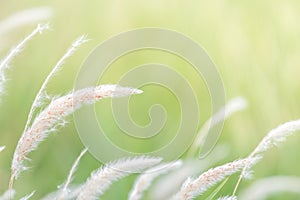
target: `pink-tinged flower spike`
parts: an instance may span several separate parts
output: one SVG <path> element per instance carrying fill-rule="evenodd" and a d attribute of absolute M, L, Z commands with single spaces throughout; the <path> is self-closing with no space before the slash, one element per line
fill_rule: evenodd
<path fill-rule="evenodd" d="M 79 195 L 77 200 L 97 200 L 110 186 L 113 182 L 118 180 L 129 175 L 138 171 L 142 171 L 159 163 L 163 159 L 159 158 L 143 156 L 136 157 L 129 159 L 121 159 L 117 161 L 110 163 L 103 167 L 93 172 L 91 176 L 82 187 Z"/>
<path fill-rule="evenodd" d="M 59 71 L 66 60 L 73 55 L 76 50 L 83 44 L 87 42 L 88 40 L 84 34 L 83 36 L 81 36 L 73 42 L 71 46 L 63 56 L 61 57 L 52 70 L 48 75 L 43 83 L 36 96 L 30 110 L 26 124 L 24 130 L 24 132 L 28 130 L 29 126 L 32 121 L 32 118 L 35 111 L 40 107 L 41 103 L 45 96 L 44 93 L 48 84 L 53 76 Z"/>
<path fill-rule="evenodd" d="M 37 109 L 41 104 L 41 102 L 45 95 L 43 94 L 45 91 L 46 87 L 50 80 L 59 70 L 67 58 L 71 56 L 79 47 L 80 46 L 87 41 L 86 37 L 85 36 L 81 36 L 75 41 L 67 51 L 61 58 L 46 78 L 39 91 L 36 96 L 29 112 L 28 118 L 22 135 L 29 131 L 29 130 L 33 115 Z M 11 180 L 10 178 L 9 188 L 12 188 L 15 175 L 13 171 L 12 170 Z M 25 170 L 25 168 L 21 169 L 24 170 Z"/>
<path fill-rule="evenodd" d="M 65 125 L 65 118 L 74 112 L 78 109 L 83 105 L 88 104 L 92 104 L 101 99 L 111 97 L 121 97 L 136 94 L 142 93 L 142 91 L 134 88 L 123 87 L 116 85 L 99 85 L 101 86 L 87 88 L 79 90 L 62 97 L 55 99 L 42 111 L 36 117 L 32 124 L 26 132 L 24 132 L 18 142 L 13 158 L 11 170 L 12 170 L 11 181 L 16 178 L 23 171 L 27 169 L 23 164 L 25 160 L 28 160 L 27 155 L 31 152 L 37 148 L 41 141 L 43 141 L 51 132 L 56 131 L 57 127 Z"/>
<path fill-rule="evenodd" d="M 208 157 L 204 159 L 198 160 L 200 159 L 185 159 L 183 165 L 178 169 L 173 171 L 157 180 L 151 189 L 148 194 L 150 199 L 168 199 L 176 193 L 178 192 L 186 178 L 192 176 L 208 169 L 212 166 L 214 166 L 229 155 L 229 146 L 222 144 L 224 145 L 218 144 L 213 150 Z"/>
<path fill-rule="evenodd" d="M 258 156 L 253 158 L 248 158 L 235 161 L 209 170 L 203 173 L 197 178 L 188 178 L 182 186 L 179 192 L 174 196 L 173 196 L 172 200 L 188 200 L 193 199 L 202 194 L 207 190 L 219 182 L 223 180 L 227 177 L 243 169 L 243 167 L 247 166 L 251 166 L 255 164 L 258 160 Z"/>

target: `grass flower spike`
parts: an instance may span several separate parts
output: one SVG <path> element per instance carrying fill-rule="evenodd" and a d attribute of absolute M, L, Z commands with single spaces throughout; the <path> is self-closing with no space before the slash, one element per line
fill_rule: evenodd
<path fill-rule="evenodd" d="M 263 138 L 263 139 L 251 154 L 251 156 L 254 156 L 262 153 L 275 146 L 279 145 L 280 143 L 285 141 L 287 137 L 291 135 L 296 131 L 300 130 L 300 120 L 296 120 L 296 121 L 287 122 L 270 131 L 267 135 L 267 136 Z"/>
<path fill-rule="evenodd" d="M 45 80 L 36 96 L 29 112 L 28 118 L 22 135 L 19 141 L 15 151 L 13 160 L 12 165 L 12 172 L 10 181 L 9 186 L 9 188 L 12 188 L 14 179 L 17 178 L 18 174 L 22 171 L 26 169 L 22 164 L 26 158 L 26 153 L 27 155 L 30 151 L 34 150 L 35 146 L 39 143 L 39 139 L 33 137 L 41 137 L 32 135 L 32 138 L 28 137 L 28 133 L 30 135 L 29 127 L 32 120 L 33 115 L 36 110 L 40 105 L 40 103 L 44 96 L 43 93 L 45 90 L 47 85 L 50 80 L 60 68 L 66 59 L 71 56 L 78 47 L 82 44 L 87 41 L 85 37 L 86 36 L 82 36 L 78 39 L 77 39 L 67 51 L 57 63 Z M 23 148 L 23 152 L 24 156 L 19 157 L 21 152 L 17 152 L 17 149 L 22 150 Z M 39 28 L 40 26 L 37 27 L 40 29 L 35 30 L 32 34 L 43 30 L 43 28 Z M 27 137 L 27 144 L 23 139 Z M 28 146 L 28 143 L 32 143 L 32 144 Z M 45 129 L 44 132 L 40 134 L 45 133 Z M 18 156 L 19 158 L 17 159 Z"/>
<path fill-rule="evenodd" d="M 33 115 L 37 108 L 40 107 L 42 100 L 44 97 L 44 93 L 47 86 L 49 82 L 53 77 L 60 69 L 64 63 L 67 59 L 68 58 L 73 55 L 74 52 L 83 44 L 88 41 L 85 35 L 83 35 L 73 42 L 71 46 L 63 56 L 61 57 L 52 70 L 48 75 L 43 83 L 36 96 L 31 107 L 26 124 L 25 129 L 24 127 L 24 132 L 27 131 L 32 120 Z"/>
<path fill-rule="evenodd" d="M 129 195 L 129 200 L 140 200 L 142 197 L 144 191 L 148 189 L 151 184 L 153 180 L 157 177 L 170 171 L 173 170 L 177 169 L 182 166 L 182 161 L 174 161 L 176 162 L 164 163 L 159 165 L 151 168 L 147 170 L 139 176 L 136 180 L 132 190 L 131 191 Z"/>
<path fill-rule="evenodd" d="M 6 70 L 9 66 L 14 57 L 16 57 L 22 50 L 27 42 L 31 40 L 34 36 L 40 33 L 41 34 L 44 30 L 49 29 L 49 25 L 48 24 L 44 24 L 44 25 L 39 24 L 30 34 L 26 37 L 14 48 L 10 51 L 10 52 L 4 59 L 0 61 L 0 94 L 2 93 L 3 87 L 4 84 L 6 79 L 5 76 L 5 68 Z"/>
<path fill-rule="evenodd" d="M 259 158 L 255 157 L 253 158 L 248 158 L 240 160 L 235 161 L 209 170 L 203 173 L 197 178 L 196 179 L 190 178 L 187 179 L 180 190 L 172 199 L 173 200 L 188 200 L 193 199 L 202 194 L 211 187 L 223 180 L 227 177 L 241 170 L 246 166 L 251 166 L 255 164 Z"/>
<path fill-rule="evenodd" d="M 252 158 L 258 155 L 262 156 L 262 153 L 273 147 L 278 145 L 282 142 L 286 140 L 287 137 L 291 135 L 295 132 L 299 130 L 300 130 L 300 120 L 297 120 L 293 121 L 287 122 L 270 131 L 262 140 L 254 150 L 248 157 L 248 158 Z M 242 179 L 242 178 L 246 177 L 247 173 L 248 166 L 245 166 L 242 172 L 234 189 L 233 194 L 234 196 L 237 191 L 237 189 Z"/>
<path fill-rule="evenodd" d="M 121 159 L 117 161 L 108 164 L 104 167 L 102 167 L 94 172 L 93 172 L 91 176 L 82 187 L 81 191 L 77 199 L 78 200 L 95 200 L 105 192 L 113 182 L 118 180 L 133 173 L 137 173 L 137 171 L 142 171 L 159 163 L 163 159 L 159 158 L 141 156 L 129 159 Z"/>
<path fill-rule="evenodd" d="M 20 173 L 26 169 L 26 168 L 23 164 L 26 159 L 27 161 L 27 155 L 31 152 L 37 148 L 41 141 L 42 141 L 52 132 L 56 130 L 59 126 L 63 126 L 65 123 L 65 117 L 66 117 L 77 110 L 83 105 L 88 104 L 92 104 L 99 100 L 103 98 L 114 97 L 120 97 L 134 94 L 138 94 L 142 92 L 141 90 L 126 87 L 122 87 L 117 85 L 99 85 L 101 86 L 87 88 L 79 90 L 62 97 L 55 99 L 36 117 L 31 126 L 26 132 L 24 132 L 19 141 L 15 151 L 12 163 L 12 178 L 17 178 Z"/>

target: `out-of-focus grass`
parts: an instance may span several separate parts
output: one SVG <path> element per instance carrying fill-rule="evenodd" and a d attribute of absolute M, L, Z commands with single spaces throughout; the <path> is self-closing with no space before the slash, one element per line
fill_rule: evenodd
<path fill-rule="evenodd" d="M 249 101 L 249 109 L 234 116 L 226 122 L 221 140 L 230 144 L 232 152 L 228 160 L 244 156 L 251 151 L 264 135 L 272 128 L 283 122 L 298 118 L 300 114 L 300 83 L 299 79 L 300 69 L 300 25 L 300 3 L 294 0 L 280 1 L 216 1 L 178 1 L 137 1 L 68 1 L 17 1 L 0 1 L 0 20 L 20 10 L 37 6 L 52 6 L 55 15 L 51 21 L 52 30 L 35 38 L 13 62 L 13 67 L 8 73 L 9 80 L 6 86 L 6 93 L 2 99 L 0 119 L 0 145 L 6 145 L 7 149 L 0 154 L 0 191 L 6 190 L 13 151 L 23 129 L 30 106 L 37 91 L 47 74 L 71 42 L 80 35 L 87 33 L 92 40 L 81 48 L 65 65 L 59 76 L 54 78 L 49 87 L 50 94 L 62 94 L 72 89 L 76 74 L 85 57 L 99 43 L 118 33 L 140 27 L 161 27 L 175 30 L 189 36 L 203 46 L 216 64 L 222 77 L 228 98 L 240 95 L 245 96 Z M 35 198 L 55 189 L 57 185 L 63 182 L 73 161 L 83 147 L 72 123 L 65 127 L 55 137 L 51 137 L 41 145 L 37 151 L 31 154 L 31 169 L 23 174 L 15 184 L 19 195 L 37 190 Z M 202 124 L 210 114 L 209 96 L 202 80 L 194 74 L 189 65 L 176 56 L 160 52 L 145 52 L 134 53 L 117 61 L 103 78 L 103 82 L 115 82 L 121 76 L 124 70 L 136 65 L 154 61 L 169 64 L 186 76 L 198 93 Z M 293 138 L 280 147 L 280 150 L 272 150 L 255 169 L 255 179 L 276 174 L 293 175 L 300 175 L 298 168 L 300 162 L 296 156 L 299 149 L 300 136 L 293 136 Z M 1 41 L 6 41 L 1 45 L 0 52 L 1 59 L 10 48 L 35 26 L 22 27 L 2 36 Z M 114 185 L 108 192 L 107 199 L 125 199 L 127 190 L 131 185 L 132 178 L 128 178 Z M 82 159 L 75 181 L 80 183 L 99 163 L 89 155 Z M 133 117 L 141 124 L 150 123 L 145 110 L 133 113 Z M 153 97 L 148 100 L 143 97 L 143 105 L 151 104 L 155 100 L 159 103 L 160 94 L 152 91 Z M 173 103 L 167 105 L 169 110 L 174 110 L 173 115 L 178 114 L 176 101 L 169 100 Z M 178 124 L 177 117 L 170 116 L 170 124 Z M 227 185 L 225 189 L 229 194 L 234 185 Z M 101 114 L 101 102 L 96 107 Z M 110 129 L 116 131 L 116 127 Z"/>

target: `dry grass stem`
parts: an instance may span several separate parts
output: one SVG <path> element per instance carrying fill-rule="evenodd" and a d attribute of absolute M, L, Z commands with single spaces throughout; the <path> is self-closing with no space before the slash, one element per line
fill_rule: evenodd
<path fill-rule="evenodd" d="M 27 200 L 31 198 L 35 193 L 35 192 L 34 190 L 31 194 L 27 195 L 26 196 L 21 198 L 20 200 Z"/>
<path fill-rule="evenodd" d="M 66 181 L 64 185 L 61 187 L 60 191 L 61 191 L 58 195 L 56 199 L 61 200 L 67 199 L 65 198 L 68 196 L 69 196 L 70 189 L 69 188 L 70 184 L 72 180 L 72 178 L 76 170 L 78 165 L 79 165 L 80 160 L 86 152 L 87 152 L 88 148 L 85 148 L 80 154 L 75 161 L 70 171 Z"/>

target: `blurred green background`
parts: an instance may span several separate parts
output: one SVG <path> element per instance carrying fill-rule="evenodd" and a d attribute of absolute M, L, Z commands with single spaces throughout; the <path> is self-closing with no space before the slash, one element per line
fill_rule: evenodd
<path fill-rule="evenodd" d="M 202 1 L 191 0 L 183 1 L 176 0 L 170 1 L 153 0 L 149 1 L 124 1 L 120 0 L 110 1 L 69 1 L 48 1 L 5 1 L 1 0 L 0 5 L 0 21 L 21 10 L 42 6 L 50 6 L 55 14 L 50 20 L 51 30 L 34 38 L 13 62 L 12 67 L 6 74 L 9 79 L 1 102 L 0 127 L 0 145 L 6 145 L 7 149 L 0 154 L 0 193 L 6 190 L 10 172 L 10 166 L 14 149 L 24 127 L 31 104 L 44 79 L 58 60 L 73 41 L 82 34 L 87 34 L 91 41 L 81 47 L 65 64 L 62 70 L 51 82 L 48 88 L 49 95 L 64 94 L 71 90 L 80 66 L 90 51 L 103 41 L 118 33 L 137 28 L 148 27 L 159 27 L 175 30 L 193 39 L 205 49 L 218 68 L 223 81 L 227 99 L 237 96 L 244 96 L 249 102 L 249 108 L 245 111 L 236 114 L 226 121 L 220 140 L 230 146 L 230 155 L 220 163 L 246 156 L 269 130 L 286 121 L 300 118 L 300 83 L 299 79 L 300 69 L 300 2 L 295 0 L 237 1 L 224 0 Z M 71 118 L 69 118 L 70 123 L 56 134 L 51 136 L 34 152 L 30 156 L 29 170 L 23 173 L 15 184 L 18 197 L 36 190 L 36 194 L 33 199 L 38 199 L 49 192 L 57 190 L 57 185 L 63 183 L 74 160 L 83 148 Z M 201 77 L 197 77 L 189 65 L 176 56 L 162 52 L 152 51 L 141 51 L 133 54 L 114 64 L 113 69 L 104 77 L 104 81 L 114 83 L 124 72 L 119 72 L 122 66 L 130 67 L 150 61 L 169 64 L 186 76 L 197 93 L 201 114 L 200 121 L 201 125 L 211 115 L 209 94 Z M 256 166 L 254 180 L 278 174 L 300 176 L 299 165 L 300 135 L 295 135 L 277 149 L 273 149 L 267 153 L 263 161 Z M 0 58 L 4 57 L 14 45 L 29 33 L 36 26 L 32 24 L 15 28 L 5 34 L 1 34 Z M 125 199 L 135 177 L 129 177 L 113 185 L 106 193 L 105 199 Z M 99 162 L 90 155 L 86 155 L 81 162 L 73 183 L 82 183 L 92 170 L 100 166 Z M 139 106 L 160 103 L 163 92 L 148 88 L 154 98 L 137 97 L 133 99 Z M 142 125 L 150 122 L 146 109 L 138 110 L 131 105 L 137 123 Z M 171 130 L 178 125 L 178 112 L 170 112 L 168 122 Z M 178 104 L 170 94 L 171 103 L 166 105 L 167 110 L 178 110 Z M 235 181 L 230 181 L 221 194 L 231 194 Z M 296 199 L 296 196 L 285 196 L 284 199 Z M 96 107 L 101 114 L 101 102 Z M 110 100 L 104 100 L 102 106 L 107 104 Z M 241 184 L 243 188 L 252 181 Z M 282 195 L 271 199 L 283 199 Z M 115 131 L 115 127 L 110 128 Z"/>

